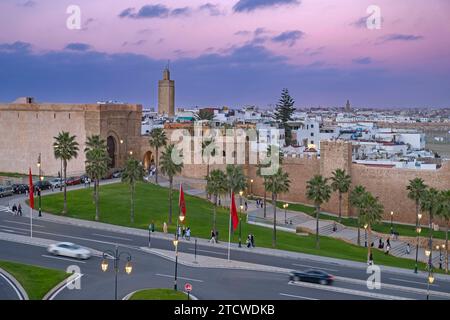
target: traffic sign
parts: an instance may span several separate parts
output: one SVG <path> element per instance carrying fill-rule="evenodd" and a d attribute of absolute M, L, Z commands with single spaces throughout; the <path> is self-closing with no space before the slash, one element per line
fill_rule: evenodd
<path fill-rule="evenodd" d="M 185 291 L 187 292 L 191 292 L 192 290 L 192 285 L 190 283 L 186 283 L 184 287 Z"/>

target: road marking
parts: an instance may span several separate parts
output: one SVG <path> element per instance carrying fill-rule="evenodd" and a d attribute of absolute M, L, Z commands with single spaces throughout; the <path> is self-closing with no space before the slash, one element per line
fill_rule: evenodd
<path fill-rule="evenodd" d="M 304 282 L 295 282 L 291 281 L 287 284 L 294 285 L 303 287 L 316 289 L 334 292 L 352 295 L 373 298 L 373 299 L 392 300 L 411 300 L 411 299 L 398 296 L 389 295 L 385 294 L 380 294 L 376 293 L 357 290 L 345 288 L 332 286 L 328 286 Z"/>
<path fill-rule="evenodd" d="M 195 251 L 199 252 L 203 252 L 212 253 L 220 255 L 226 255 L 224 256 L 228 255 L 225 253 L 213 251 L 200 249 L 198 249 Z M 189 250 L 194 251 L 196 250 L 194 249 L 196 248 L 189 248 Z"/>
<path fill-rule="evenodd" d="M 425 285 L 428 283 L 424 282 L 421 282 L 408 280 L 396 278 L 389 278 L 390 280 L 399 281 L 410 283 L 421 284 L 421 285 Z M 434 284 L 430 284 L 430 286 L 434 286 L 438 287 L 440 285 Z"/>
<path fill-rule="evenodd" d="M 176 278 L 186 280 L 190 281 L 199 282 L 205 282 L 202 280 L 189 278 L 181 277 L 180 276 Z M 173 275 L 169 275 L 161 274 L 158 273 L 155 275 L 163 277 L 173 278 Z"/>
<path fill-rule="evenodd" d="M 7 220 L 3 220 L 6 222 L 20 224 L 29 226 L 31 224 L 29 223 L 19 222 L 15 221 Z M 33 223 L 33 227 L 44 227 L 44 226 Z"/>
<path fill-rule="evenodd" d="M 71 281 L 67 281 L 66 279 L 66 284 L 53 293 L 48 299 L 48 300 L 52 300 L 64 289 L 70 284 L 73 283 L 79 279 L 84 275 L 82 274 L 77 274 L 77 276 L 73 279 Z"/>
<path fill-rule="evenodd" d="M 120 237 L 105 235 L 94 233 L 91 235 L 97 236 L 111 238 L 116 239 L 129 241 L 133 241 L 132 239 Z"/>
<path fill-rule="evenodd" d="M 311 300 L 317 300 L 319 299 L 307 297 L 295 295 L 287 294 L 283 293 L 279 293 L 280 295 L 290 297 L 302 299 Z"/>
<path fill-rule="evenodd" d="M 42 257 L 50 258 L 55 259 L 64 260 L 78 263 L 82 263 L 84 264 L 87 262 L 75 259 L 67 258 L 66 258 L 55 256 L 46 255 L 42 255 Z"/>
<path fill-rule="evenodd" d="M 18 289 L 14 283 L 7 277 L 1 273 L 0 272 L 0 276 L 5 279 L 6 282 L 12 287 L 19 298 L 20 300 L 24 300 L 24 298 L 22 294 Z"/>
<path fill-rule="evenodd" d="M 17 233 L 24 234 L 28 234 L 28 232 L 21 231 L 17 231 L 8 229 L 2 229 L 3 231 L 11 233 Z"/>
<path fill-rule="evenodd" d="M 340 271 L 336 269 L 326 268 L 318 267 L 309 265 L 297 264 L 293 263 L 295 264 L 291 264 L 295 266 L 296 266 L 312 268 L 314 269 L 325 270 L 335 272 Z"/>

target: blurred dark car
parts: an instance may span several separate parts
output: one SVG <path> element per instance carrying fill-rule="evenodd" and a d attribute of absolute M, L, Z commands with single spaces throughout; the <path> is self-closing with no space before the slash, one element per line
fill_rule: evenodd
<path fill-rule="evenodd" d="M 293 281 L 299 281 L 316 283 L 324 285 L 330 285 L 334 282 L 334 277 L 331 275 L 325 272 L 320 270 L 311 269 L 303 272 L 301 271 L 292 271 L 290 274 L 290 280 Z"/>
<path fill-rule="evenodd" d="M 68 177 L 66 181 L 66 185 L 71 186 L 81 184 L 81 177 Z"/>
<path fill-rule="evenodd" d="M 47 190 L 52 188 L 52 184 L 48 181 L 46 180 L 41 180 L 43 181 L 38 181 L 33 183 L 33 185 L 34 189 Z"/>
<path fill-rule="evenodd" d="M 26 184 L 13 184 L 12 186 L 14 194 L 21 194 L 25 193 L 29 190 L 29 186 Z"/>

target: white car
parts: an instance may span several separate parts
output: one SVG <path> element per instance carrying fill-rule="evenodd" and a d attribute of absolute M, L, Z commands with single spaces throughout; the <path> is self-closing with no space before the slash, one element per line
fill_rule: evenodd
<path fill-rule="evenodd" d="M 71 257 L 79 259 L 89 259 L 91 255 L 91 252 L 87 249 L 73 243 L 67 242 L 59 242 L 61 243 L 52 244 L 48 247 L 47 251 L 53 255 L 57 255 Z"/>
<path fill-rule="evenodd" d="M 55 188 L 57 188 L 64 184 L 62 178 L 57 178 L 53 179 L 49 181 L 51 185 Z"/>

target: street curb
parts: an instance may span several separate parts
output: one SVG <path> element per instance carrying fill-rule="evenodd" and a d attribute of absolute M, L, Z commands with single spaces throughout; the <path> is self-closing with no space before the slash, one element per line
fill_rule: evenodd
<path fill-rule="evenodd" d="M 22 300 L 30 300 L 26 291 L 17 279 L 8 272 L 2 268 L 0 268 L 0 274 L 4 276 L 9 283 L 14 289 L 19 296 L 19 299 Z"/>
<path fill-rule="evenodd" d="M 42 299 L 43 300 L 53 300 L 58 293 L 65 287 L 74 281 L 82 276 L 82 274 L 75 273 L 71 275 L 63 280 L 54 287 L 48 292 L 45 295 Z"/>
<path fill-rule="evenodd" d="M 228 269 L 248 271 L 267 272 L 285 274 L 289 272 L 294 271 L 294 269 L 290 269 L 277 267 L 267 266 L 269 268 L 266 270 L 258 269 L 250 267 L 229 266 L 225 265 L 221 266 L 202 266 L 197 264 L 184 261 L 178 259 L 178 263 L 185 266 L 190 267 L 212 269 Z M 155 251 L 151 249 L 144 247 L 139 248 L 144 252 L 156 255 L 167 260 L 175 261 L 175 258 L 160 252 Z M 219 257 L 214 259 L 220 259 Z M 271 267 L 274 270 L 270 270 Z M 220 260 L 225 260 L 224 258 Z M 247 264 L 252 264 L 251 262 Z M 235 261 L 237 260 L 232 260 Z"/>
<path fill-rule="evenodd" d="M 127 295 L 122 298 L 122 300 L 129 300 L 133 294 L 134 294 L 139 291 L 150 289 L 156 289 L 154 288 L 145 288 L 147 289 L 142 289 L 136 290 L 132 292 L 127 294 Z M 191 294 L 189 295 L 190 299 L 191 300 L 200 300 L 197 297 Z M 188 294 L 184 291 L 179 291 L 181 292 L 187 295 Z M 160 301 L 162 300 L 158 300 L 156 301 Z M 171 300 L 174 301 L 176 300 Z"/>

